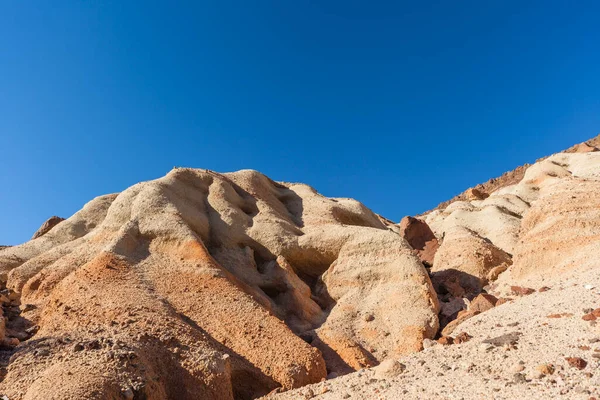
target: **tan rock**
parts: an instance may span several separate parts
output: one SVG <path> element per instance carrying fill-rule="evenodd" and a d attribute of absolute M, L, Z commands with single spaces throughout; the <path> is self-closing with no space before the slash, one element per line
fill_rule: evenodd
<path fill-rule="evenodd" d="M 406 370 L 406 366 L 397 360 L 391 359 L 383 361 L 380 365 L 375 368 L 375 377 L 379 379 L 392 378 L 397 376 L 401 374 Z"/>
<path fill-rule="evenodd" d="M 465 195 L 466 199 L 471 201 L 476 200 L 483 200 L 489 197 L 489 194 L 488 194 L 477 188 L 469 188 L 465 193 Z"/>
<path fill-rule="evenodd" d="M 508 269 L 509 265 L 507 264 L 503 264 L 490 269 L 490 270 L 487 276 L 487 278 L 488 282 L 492 282 L 496 280 L 497 280 L 501 273 L 505 272 Z"/>
<path fill-rule="evenodd" d="M 544 375 L 551 375 L 554 373 L 555 369 L 554 365 L 552 364 L 540 364 L 542 365 L 538 365 L 536 368 L 537 371 Z"/>
<path fill-rule="evenodd" d="M 330 372 L 346 367 L 346 371 L 375 365 L 387 358 L 421 350 L 423 340 L 436 336 L 439 306 L 425 268 L 402 237 L 387 227 L 378 216 L 353 199 L 327 199 L 306 185 L 277 183 L 253 170 L 220 175 L 211 171 L 177 168 L 161 179 L 137 184 L 121 193 L 99 197 L 84 206 L 82 210 L 30 242 L 0 251 L 0 281 L 21 295 L 21 303 L 34 306 L 26 313 L 39 327 L 38 337 L 71 337 L 78 343 L 99 342 L 98 349 L 71 352 L 68 359 L 53 358 L 53 349 L 48 353 L 49 362 L 30 364 L 25 357 L 15 359 L 0 388 L 9 398 L 44 398 L 58 392 L 66 398 L 120 398 L 121 364 L 104 361 L 111 358 L 100 339 L 108 338 L 136 356 L 137 373 L 149 383 L 135 396 L 154 398 L 201 398 L 224 399 L 261 397 L 278 387 L 288 389 L 321 381 Z M 314 347 L 298 337 L 310 337 Z M 367 322 L 361 316 L 369 314 L 374 318 Z M 77 374 L 66 374 L 75 365 Z M 31 351 L 42 345 L 32 342 Z"/>
<path fill-rule="evenodd" d="M 450 292 L 455 296 L 461 293 L 455 289 L 457 284 L 467 293 L 475 294 L 480 292 L 487 283 L 487 278 L 493 268 L 503 265 L 508 265 L 512 262 L 510 255 L 496 247 L 490 242 L 469 229 L 459 226 L 446 233 L 444 240 L 436 255 L 432 272 L 432 279 L 434 286 L 438 292 Z"/>

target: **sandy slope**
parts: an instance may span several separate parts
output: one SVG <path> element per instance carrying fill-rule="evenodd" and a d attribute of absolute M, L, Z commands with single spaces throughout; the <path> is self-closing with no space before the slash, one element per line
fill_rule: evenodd
<path fill-rule="evenodd" d="M 325 399 L 422 399 L 426 398 L 445 399 L 534 399 L 565 398 L 587 399 L 600 396 L 600 325 L 582 320 L 585 309 L 600 307 L 600 275 L 596 273 L 597 265 L 575 270 L 551 282 L 539 280 L 538 284 L 551 285 L 550 290 L 519 298 L 472 318 L 461 324 L 456 333 L 465 332 L 474 337 L 466 343 L 444 346 L 436 343 L 433 347 L 399 360 L 406 367 L 404 372 L 395 375 L 384 365 L 272 397 L 286 399 L 311 398 Z M 495 338 L 506 334 L 517 334 L 518 338 L 514 346 L 498 346 L 482 343 L 486 339 Z M 582 357 L 588 365 L 582 370 L 570 366 L 565 357 Z M 551 364 L 556 368 L 553 374 L 540 377 L 536 368 L 543 364 Z M 564 314 L 559 318 L 548 318 L 554 314 Z M 586 289 L 583 285 L 593 285 L 595 289 Z M 515 377 L 516 372 L 525 375 Z"/>

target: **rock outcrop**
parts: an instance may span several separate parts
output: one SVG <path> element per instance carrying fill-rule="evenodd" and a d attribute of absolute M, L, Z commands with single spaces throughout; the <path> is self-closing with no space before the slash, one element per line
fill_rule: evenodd
<path fill-rule="evenodd" d="M 86 204 L 82 210 L 32 241 L 0 252 L 0 279 L 20 297 L 20 316 L 39 328 L 33 339 L 23 342 L 12 355 L 0 391 L 12 400 L 50 397 L 57 392 L 66 398 L 208 398 L 212 399 L 253 398 L 279 388 L 289 389 L 320 381 L 329 373 L 340 374 L 421 349 L 423 340 L 434 337 L 438 329 L 438 302 L 427 272 L 406 241 L 380 218 L 354 199 L 327 199 L 306 185 L 277 183 L 252 170 L 220 175 L 208 170 L 175 169 L 162 179 L 138 184 L 121 193 L 99 197 Z"/>
<path fill-rule="evenodd" d="M 56 216 L 52 216 L 42 224 L 38 230 L 36 231 L 32 237 L 32 240 L 42 236 L 45 234 L 61 222 L 65 220 L 66 219 Z"/>

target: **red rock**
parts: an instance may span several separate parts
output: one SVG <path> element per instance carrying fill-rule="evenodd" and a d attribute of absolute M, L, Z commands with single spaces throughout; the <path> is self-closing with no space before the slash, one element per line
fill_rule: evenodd
<path fill-rule="evenodd" d="M 581 358 L 577 357 L 567 357 L 566 360 L 569 364 L 571 366 L 581 370 L 585 368 L 587 366 L 587 362 Z"/>
<path fill-rule="evenodd" d="M 465 332 L 460 332 L 454 339 L 454 344 L 458 344 L 467 342 L 468 341 L 472 338 L 472 336 Z"/>
<path fill-rule="evenodd" d="M 438 339 L 438 343 L 442 344 L 443 345 L 449 345 L 453 344 L 454 340 L 452 337 L 448 336 L 443 336 Z"/>
<path fill-rule="evenodd" d="M 415 251 L 422 263 L 428 267 L 432 267 L 433 265 L 434 257 L 439 247 L 438 241 L 431 229 L 424 221 L 410 216 L 406 216 L 401 221 L 399 225 L 401 235 Z"/>
<path fill-rule="evenodd" d="M 584 315 L 583 314 L 582 319 L 585 321 L 594 321 L 598 318 L 592 313 L 589 313 Z"/>
<path fill-rule="evenodd" d="M 518 286 L 511 286 L 511 290 L 513 294 L 519 296 L 523 296 L 531 294 L 535 292 L 535 289 L 522 287 Z"/>
<path fill-rule="evenodd" d="M 540 288 L 539 287 L 538 292 L 545 292 L 549 290 L 550 290 L 550 288 L 546 286 L 544 286 Z"/>
<path fill-rule="evenodd" d="M 492 295 L 484 293 L 481 293 L 470 303 L 469 310 L 474 311 L 484 312 L 494 307 L 498 301 L 496 297 Z"/>
<path fill-rule="evenodd" d="M 593 315 L 598 318 L 600 318 L 600 308 L 598 308 L 594 310 L 590 313 Z"/>
<path fill-rule="evenodd" d="M 571 313 L 561 313 L 559 314 L 551 314 L 546 317 L 549 318 L 558 318 L 567 317 L 571 317 L 574 315 Z"/>

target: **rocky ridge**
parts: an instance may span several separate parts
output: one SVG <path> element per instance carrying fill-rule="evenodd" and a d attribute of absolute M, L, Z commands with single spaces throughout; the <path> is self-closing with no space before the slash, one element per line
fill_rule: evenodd
<path fill-rule="evenodd" d="M 598 396 L 596 379 L 591 369 L 599 366 L 594 345 L 600 338 L 595 324 L 600 315 L 594 270 L 600 235 L 598 193 L 600 178 L 600 137 L 506 174 L 506 178 L 472 188 L 444 205 L 417 218 L 405 217 L 398 226 L 351 199 L 327 199 L 306 185 L 273 181 L 254 170 L 220 174 L 212 171 L 176 168 L 159 180 L 139 183 L 121 193 L 98 197 L 66 221 L 54 216 L 24 245 L 0 249 L 0 393 L 11 400 L 41 398 L 155 399 L 176 398 L 247 399 L 261 397 L 318 398 L 513 398 L 526 393 L 532 398 Z"/>

